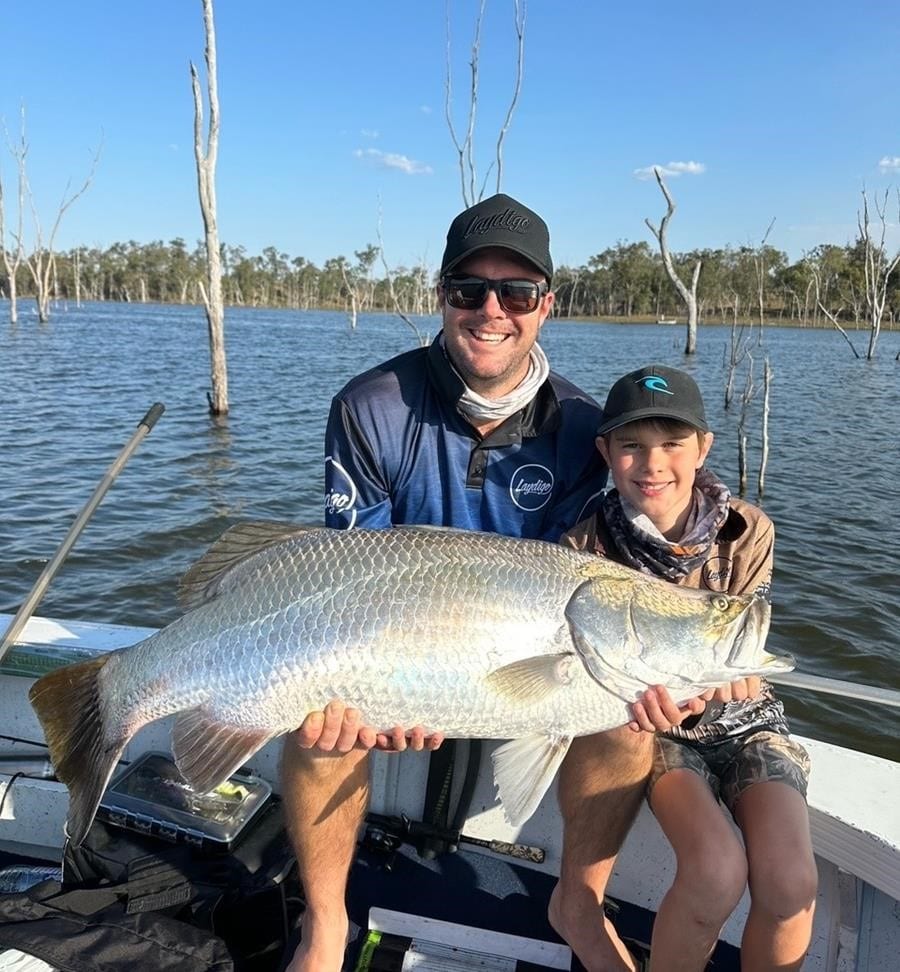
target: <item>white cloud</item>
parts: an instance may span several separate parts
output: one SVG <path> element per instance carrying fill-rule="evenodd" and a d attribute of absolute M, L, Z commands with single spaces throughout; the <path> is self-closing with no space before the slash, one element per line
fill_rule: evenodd
<path fill-rule="evenodd" d="M 380 134 L 377 130 L 371 129 L 360 129 L 360 135 L 364 138 L 375 139 L 379 138 Z"/>
<path fill-rule="evenodd" d="M 882 173 L 893 172 L 900 172 L 900 156 L 891 157 L 885 156 L 878 162 L 878 167 Z"/>
<path fill-rule="evenodd" d="M 705 164 L 693 161 L 682 162 L 672 161 L 665 165 L 659 164 L 636 169 L 633 174 L 637 179 L 646 180 L 654 178 L 654 169 L 658 168 L 663 176 L 676 177 L 683 174 L 700 175 L 706 171 Z"/>
<path fill-rule="evenodd" d="M 366 149 L 356 149 L 354 154 L 357 158 L 368 159 L 380 166 L 399 170 L 409 175 L 432 174 L 434 170 L 426 164 L 396 153 L 386 153 L 373 148 Z"/>

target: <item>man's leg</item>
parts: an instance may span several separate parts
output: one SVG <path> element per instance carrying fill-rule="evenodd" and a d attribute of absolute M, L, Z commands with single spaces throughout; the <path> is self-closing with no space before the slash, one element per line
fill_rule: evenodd
<path fill-rule="evenodd" d="M 602 910 L 603 898 L 617 855 L 639 809 L 652 763 L 654 733 L 636 732 L 625 726 L 605 733 L 575 739 L 561 767 L 559 779 L 559 800 L 564 829 L 560 878 L 550 900 L 549 921 L 559 935 L 568 943 L 589 972 L 632 972 L 635 964 Z"/>
<path fill-rule="evenodd" d="M 329 753 L 302 748 L 291 733 L 285 740 L 282 758 L 281 780 L 286 824 L 296 854 L 306 905 L 301 921 L 301 942 L 286 972 L 341 972 L 349 925 L 345 899 L 348 876 L 354 855 L 358 832 L 364 819 L 368 797 L 368 752 L 361 750 Z"/>

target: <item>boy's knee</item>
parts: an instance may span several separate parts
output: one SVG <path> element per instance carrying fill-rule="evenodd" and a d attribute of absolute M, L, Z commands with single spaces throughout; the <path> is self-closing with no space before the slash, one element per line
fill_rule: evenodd
<path fill-rule="evenodd" d="M 705 847 L 696 854 L 679 859 L 675 883 L 696 914 L 697 921 L 720 925 L 727 919 L 739 902 L 747 885 L 748 873 L 747 861 L 741 846 L 736 840 L 732 846 Z"/>
<path fill-rule="evenodd" d="M 814 905 L 818 887 L 818 876 L 814 861 L 780 866 L 775 862 L 760 873 L 755 869 L 751 881 L 751 894 L 755 905 L 774 917 L 785 919 L 809 910 Z"/>

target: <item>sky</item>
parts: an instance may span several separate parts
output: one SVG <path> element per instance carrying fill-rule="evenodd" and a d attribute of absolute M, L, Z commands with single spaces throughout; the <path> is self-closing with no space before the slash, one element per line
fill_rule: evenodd
<path fill-rule="evenodd" d="M 863 188 L 871 200 L 900 186 L 900 100 L 897 96 L 900 7 L 893 1 L 781 0 L 750 3 L 569 0 L 527 0 L 523 84 L 504 146 L 502 190 L 539 212 L 549 224 L 555 264 L 576 266 L 620 240 L 655 243 L 643 219 L 658 223 L 666 208 L 650 168 L 661 165 L 678 207 L 668 230 L 673 250 L 759 244 L 774 219 L 768 242 L 796 260 L 817 244 L 852 242 Z M 458 161 L 445 114 L 449 17 L 453 123 L 461 139 L 468 123 L 469 66 L 479 0 L 215 0 L 221 128 L 217 180 L 220 239 L 254 254 L 268 247 L 321 264 L 381 240 L 389 266 L 438 265 L 449 221 L 464 207 Z M 0 0 L 0 116 L 13 143 L 19 138 L 21 106 L 25 106 L 28 174 L 45 235 L 63 197 L 82 184 L 100 150 L 90 189 L 63 215 L 56 248 L 184 238 L 191 246 L 203 236 L 193 155 L 193 108 L 188 64 L 194 60 L 204 77 L 202 0 L 43 0 L 39 5 Z M 474 148 L 479 187 L 495 155 L 495 144 L 513 92 L 516 58 L 513 0 L 485 0 Z M 14 220 L 15 162 L 0 142 L 0 172 L 6 191 L 6 225 Z M 900 246 L 896 194 L 888 205 L 890 247 Z M 496 189 L 496 165 L 487 177 L 488 194 Z"/>

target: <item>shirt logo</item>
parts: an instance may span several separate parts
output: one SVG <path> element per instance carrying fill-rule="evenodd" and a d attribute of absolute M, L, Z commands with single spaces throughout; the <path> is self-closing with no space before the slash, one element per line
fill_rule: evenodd
<path fill-rule="evenodd" d="M 510 481 L 510 495 L 515 505 L 524 511 L 537 511 L 547 504 L 551 496 L 554 484 L 554 476 L 547 467 L 536 464 L 529 464 L 520 467 L 513 474 Z"/>
<path fill-rule="evenodd" d="M 703 566 L 701 572 L 701 578 L 702 582 L 708 590 L 726 592 L 728 588 L 733 566 L 731 559 L 722 556 L 710 558 Z"/>
<path fill-rule="evenodd" d="M 660 376 L 646 376 L 637 380 L 635 384 L 643 385 L 644 388 L 653 392 L 659 392 L 672 395 L 674 394 L 668 388 L 666 379 Z"/>
<path fill-rule="evenodd" d="M 325 516 L 342 516 L 346 518 L 348 527 L 354 527 L 357 516 L 355 506 L 358 495 L 358 491 L 349 475 L 339 462 L 328 456 L 325 462 Z"/>

